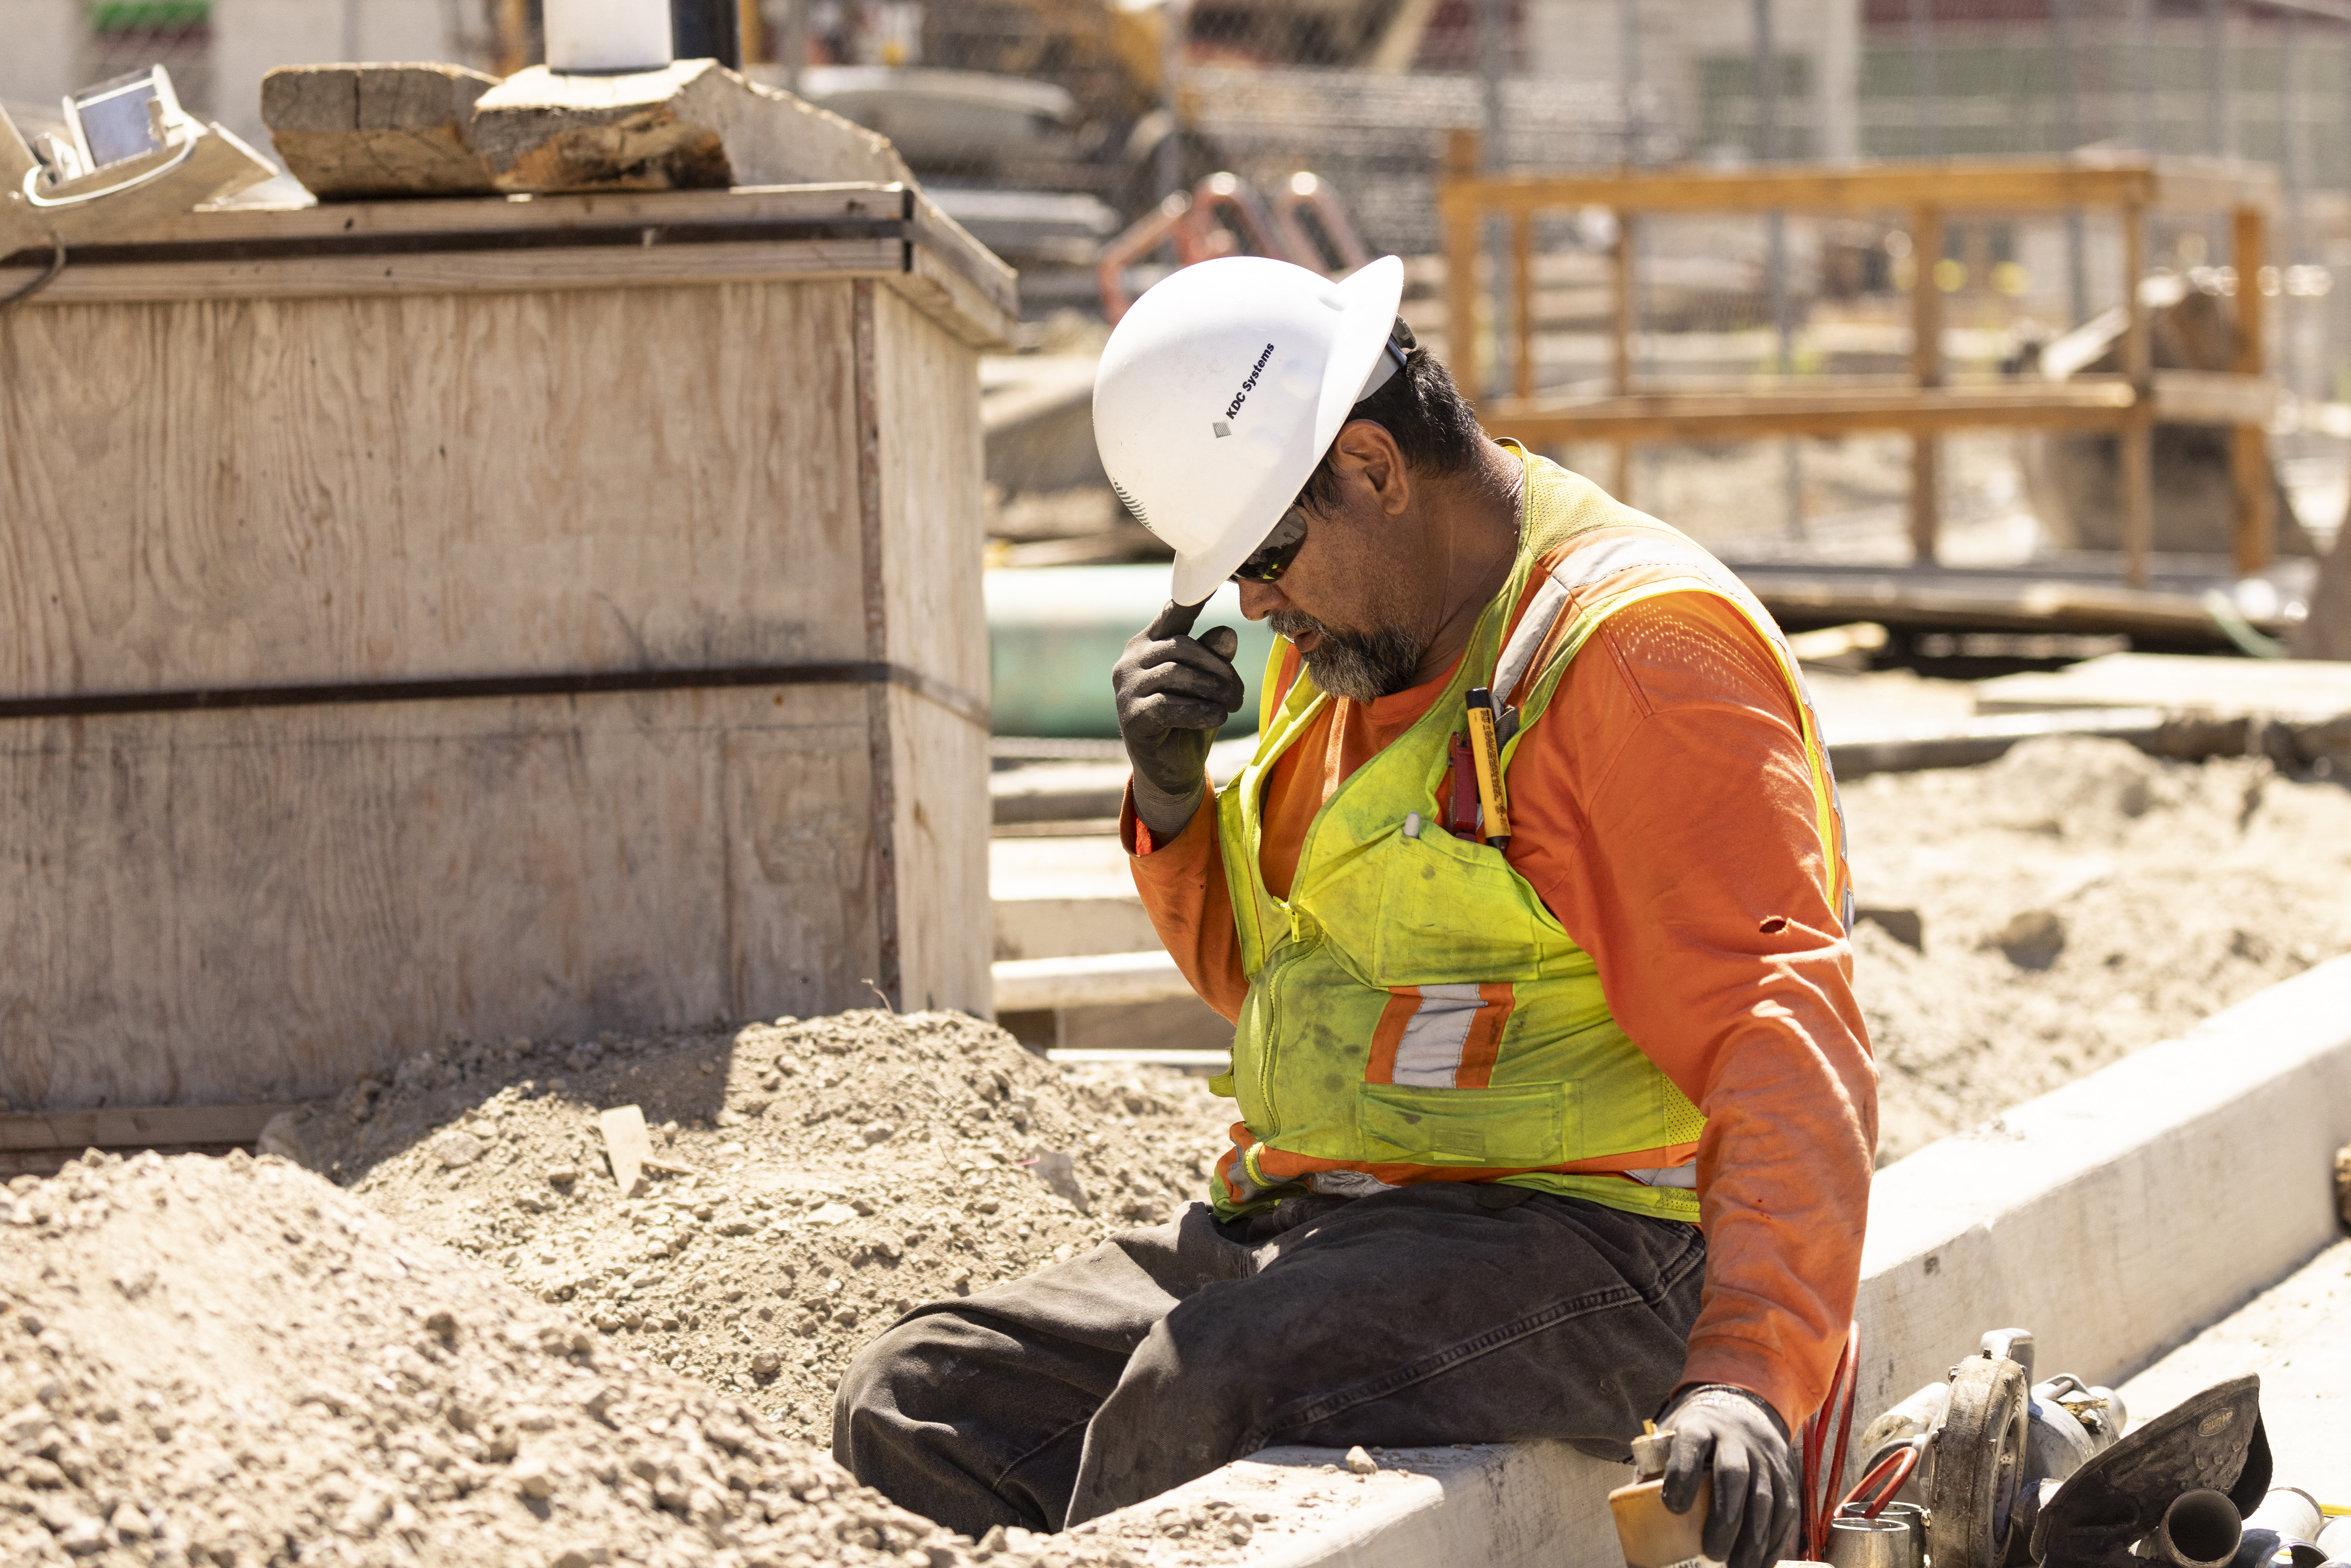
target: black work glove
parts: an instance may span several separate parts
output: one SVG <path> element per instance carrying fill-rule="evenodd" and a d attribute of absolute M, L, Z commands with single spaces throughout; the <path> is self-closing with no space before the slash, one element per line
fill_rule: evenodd
<path fill-rule="evenodd" d="M 1792 1539 L 1802 1510 L 1801 1484 L 1789 1437 L 1778 1416 L 1760 1397 L 1726 1385 L 1700 1385 L 1679 1395 L 1656 1425 L 1674 1433 L 1660 1500 L 1670 1512 L 1686 1513 L 1695 1501 L 1700 1479 L 1712 1475 L 1711 1505 L 1700 1536 L 1703 1554 L 1731 1568 L 1772 1568 Z"/>
<path fill-rule="evenodd" d="M 1174 838 L 1188 825 L 1207 792 L 1207 756 L 1219 727 L 1244 701 L 1244 685 L 1230 662 L 1238 636 L 1230 627 L 1214 627 L 1199 641 L 1186 635 L 1203 606 L 1169 603 L 1147 628 L 1130 640 L 1112 674 L 1118 721 L 1133 766 L 1133 786 L 1137 815 L 1159 841 Z"/>

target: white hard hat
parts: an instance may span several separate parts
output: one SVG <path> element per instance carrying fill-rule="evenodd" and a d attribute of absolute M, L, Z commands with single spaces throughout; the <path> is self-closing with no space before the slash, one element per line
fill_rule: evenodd
<path fill-rule="evenodd" d="M 1403 287 L 1403 264 L 1389 255 L 1335 282 L 1289 262 L 1259 257 L 1221 257 L 1180 269 L 1144 293 L 1119 322 L 1105 346 L 1095 383 L 1092 417 L 1101 460 L 1121 499 L 1139 520 L 1176 551 L 1171 598 L 1186 605 L 1204 601 L 1264 541 L 1310 476 L 1377 371 L 1394 367 L 1384 353 Z"/>

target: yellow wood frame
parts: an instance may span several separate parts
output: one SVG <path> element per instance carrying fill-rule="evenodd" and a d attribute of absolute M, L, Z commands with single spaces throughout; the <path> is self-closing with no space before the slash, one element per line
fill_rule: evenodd
<path fill-rule="evenodd" d="M 1598 438 L 1616 444 L 1616 492 L 1628 488 L 1632 446 L 1660 441 L 1902 431 L 1913 438 L 1909 534 L 1917 559 L 1933 561 L 1939 530 L 1938 439 L 1948 429 L 1995 426 L 2117 433 L 2122 439 L 2126 580 L 2145 586 L 2152 531 L 2152 426 L 2158 419 L 2232 425 L 2235 566 L 2242 573 L 2266 567 L 2273 556 L 2274 521 L 2263 442 L 2276 388 L 2264 375 L 2260 282 L 2279 179 L 2269 166 L 2212 160 L 2128 158 L 1775 167 L 1742 170 L 1627 170 L 1614 173 L 1481 175 L 1478 132 L 1451 131 L 1438 199 L 1447 262 L 1447 340 L 1465 384 L 1487 385 L 1479 360 L 1481 287 L 1477 265 L 1486 220 L 1499 215 L 1510 221 L 1514 378 L 1510 394 L 1483 401 L 1479 415 L 1491 431 L 1538 445 Z M 1908 213 L 1914 256 L 1912 372 L 1904 383 L 1849 378 L 1707 391 L 1637 391 L 1633 371 L 1635 232 L 1642 213 Z M 2064 382 L 1947 385 L 1941 350 L 1942 299 L 1930 277 L 1947 212 L 2056 213 L 2095 207 L 2116 209 L 2124 232 L 2125 374 Z M 1533 382 L 1532 222 L 1538 214 L 1597 206 L 1614 213 L 1618 233 L 1612 272 L 1611 392 L 1600 397 L 1538 396 Z M 2145 216 L 2152 210 L 2227 212 L 2231 217 L 2240 343 L 2232 373 L 2155 372 L 2137 284 L 2145 269 Z"/>

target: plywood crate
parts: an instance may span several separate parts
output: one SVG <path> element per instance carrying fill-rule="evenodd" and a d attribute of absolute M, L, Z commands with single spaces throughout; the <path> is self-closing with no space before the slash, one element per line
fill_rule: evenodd
<path fill-rule="evenodd" d="M 187 214 L 134 243 L 81 255 L 0 328 L 0 1111 L 246 1103 L 322 1095 L 444 1040 L 626 1032 L 876 1004 L 989 1010 L 985 631 L 979 583 L 981 451 L 976 357 L 1012 324 L 1011 274 L 910 188 L 837 185 L 586 197 L 434 201 Z M 34 273 L 22 256 L 0 267 L 0 295 Z"/>

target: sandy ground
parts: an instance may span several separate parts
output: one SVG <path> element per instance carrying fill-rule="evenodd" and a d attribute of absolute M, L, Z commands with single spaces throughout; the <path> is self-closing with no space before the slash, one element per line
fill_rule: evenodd
<path fill-rule="evenodd" d="M 1917 913 L 1924 941 L 1917 951 L 1869 920 L 1855 934 L 1855 985 L 1881 1070 L 1881 1159 L 1891 1159 L 2189 1027 L 2205 1016 L 2351 947 L 2351 792 L 2337 783 L 2290 779 L 2261 759 L 2217 759 L 2199 765 L 2158 761 L 2119 741 L 2056 737 L 2027 743 L 1983 768 L 1866 777 L 1844 789 L 1861 904 Z"/>
<path fill-rule="evenodd" d="M 812 1568 L 815 1563 L 1173 1568 L 1221 1560 L 1256 1529 L 1246 1507 L 1219 1500 L 1100 1521 L 1062 1536 L 956 1537 L 853 1485 L 827 1457 L 831 1388 L 852 1353 L 904 1308 L 1028 1272 L 1196 1194 L 1227 1118 L 1196 1079 L 1144 1071 L 1061 1072 L 992 1028 L 958 1015 L 866 1012 L 656 1040 L 461 1045 L 426 1053 L 272 1132 L 265 1143 L 329 1172 L 349 1192 L 286 1156 L 88 1158 L 0 1191 L 0 1563 L 366 1564 Z M 623 1196 L 601 1157 L 595 1112 L 623 1102 L 645 1110 L 665 1172 Z"/>
<path fill-rule="evenodd" d="M 20 1177 L 0 1199 L 0 1560 L 14 1568 L 69 1563 L 246 1568 L 295 1563 L 473 1565 L 810 1568 L 818 1563 L 938 1567 L 975 1561 L 974 1546 L 855 1486 L 830 1460 L 768 1430 L 753 1408 L 664 1368 L 642 1345 L 607 1339 L 296 1166 L 239 1155 L 76 1161 L 54 1180 Z M 1115 1561 L 1114 1552 L 1070 1550 L 1063 1562 Z"/>
<path fill-rule="evenodd" d="M 874 1010 L 713 1034 L 581 1043 L 517 1041 L 419 1055 L 388 1082 L 365 1083 L 305 1118 L 293 1133 L 301 1156 L 403 1225 L 475 1256 L 633 1354 L 746 1398 L 787 1435 L 829 1444 L 831 1391 L 852 1353 L 910 1305 L 960 1295 L 1071 1255 L 1112 1229 L 1156 1221 L 1200 1193 L 1231 1116 L 1199 1080 L 1158 1069 L 1060 1071 L 997 1030 L 957 1014 L 893 1015 Z M 638 1103 L 653 1129 L 656 1156 L 699 1174 L 658 1176 L 634 1199 L 618 1193 L 602 1157 L 596 1111 Z"/>

